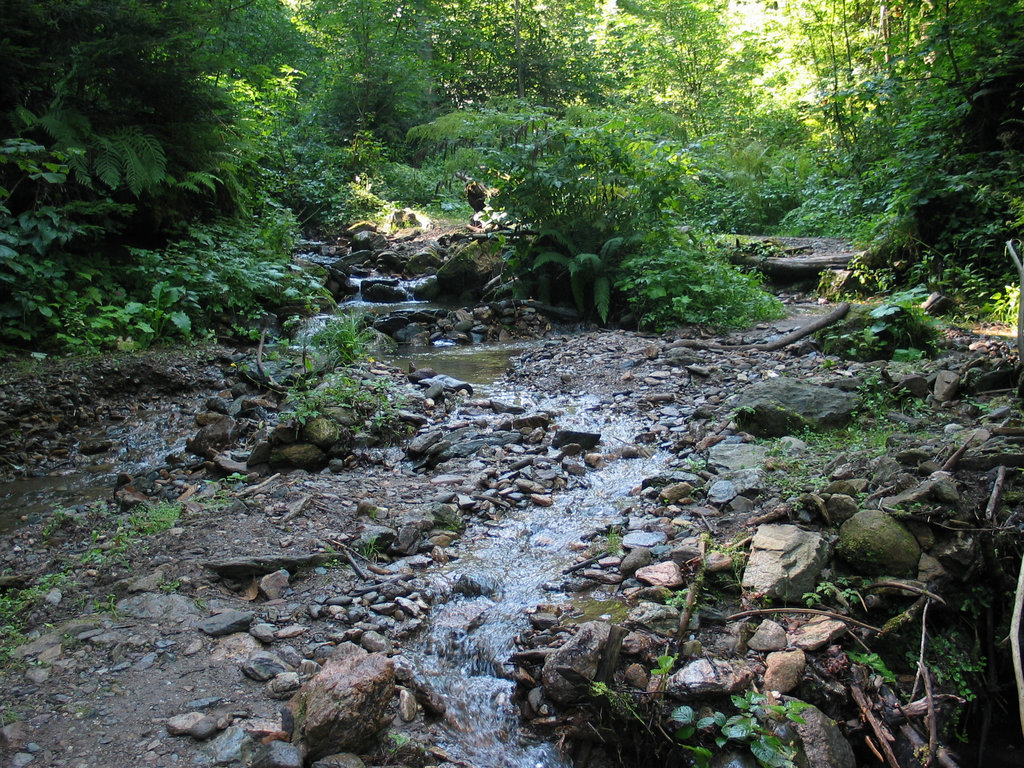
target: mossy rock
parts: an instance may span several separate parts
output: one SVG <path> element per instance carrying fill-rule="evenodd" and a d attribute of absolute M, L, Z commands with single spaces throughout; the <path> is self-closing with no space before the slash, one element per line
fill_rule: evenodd
<path fill-rule="evenodd" d="M 485 241 L 473 241 L 454 254 L 437 272 L 439 286 L 443 294 L 456 295 L 479 292 L 499 269 L 502 262 L 496 243 Z"/>
<path fill-rule="evenodd" d="M 317 471 L 325 467 L 328 462 L 328 456 L 318 447 L 310 443 L 293 443 L 274 447 L 270 456 L 270 465 L 276 467 L 294 467 L 311 471 Z"/>
<path fill-rule="evenodd" d="M 921 550 L 916 538 L 901 524 L 883 511 L 869 509 L 858 512 L 841 526 L 836 552 L 860 573 L 870 576 L 889 575 L 899 577 L 916 577 Z"/>
<path fill-rule="evenodd" d="M 306 423 L 302 430 L 302 436 L 304 440 L 315 445 L 320 448 L 326 450 L 339 440 L 340 433 L 338 423 L 331 419 L 324 416 L 318 416 Z"/>

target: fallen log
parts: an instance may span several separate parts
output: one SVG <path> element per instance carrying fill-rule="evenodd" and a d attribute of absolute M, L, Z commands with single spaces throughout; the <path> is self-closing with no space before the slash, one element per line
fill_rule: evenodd
<path fill-rule="evenodd" d="M 785 284 L 798 282 L 806 280 L 817 279 L 822 271 L 846 269 L 856 254 L 850 253 L 812 256 L 788 257 L 765 257 L 749 254 L 735 253 L 730 256 L 730 262 L 737 266 L 758 269 L 772 282 Z"/>
<path fill-rule="evenodd" d="M 668 348 L 681 347 L 726 351 L 759 351 L 768 352 L 777 350 L 839 321 L 849 312 L 850 306 L 849 302 L 842 302 L 832 312 L 771 342 L 752 344 L 738 344 L 732 345 L 706 341 L 687 339 L 682 339 L 672 342 Z"/>

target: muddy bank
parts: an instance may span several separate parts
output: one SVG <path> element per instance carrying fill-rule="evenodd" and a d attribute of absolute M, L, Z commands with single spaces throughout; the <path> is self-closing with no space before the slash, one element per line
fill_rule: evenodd
<path fill-rule="evenodd" d="M 486 396 L 450 391 L 434 400 L 402 371 L 377 363 L 362 371 L 404 389 L 414 431 L 397 445 L 367 446 L 324 471 L 223 472 L 202 456 L 159 467 L 149 512 L 112 501 L 29 522 L 4 536 L 2 595 L 33 601 L 2 674 L 5 761 L 19 765 L 285 765 L 322 759 L 321 765 L 522 765 L 576 760 L 615 765 L 687 762 L 667 715 L 684 705 L 732 716 L 729 692 L 772 691 L 813 704 L 836 723 L 803 738 L 804 747 L 827 744 L 867 766 L 881 738 L 868 712 L 905 742 L 912 737 L 882 716 L 886 686 L 905 704 L 922 698 L 907 664 L 889 681 L 849 652 L 902 655 L 920 648 L 922 614 L 932 635 L 953 638 L 966 622 L 1003 627 L 1021 518 L 1011 475 L 988 513 L 999 465 L 1016 467 L 1018 404 L 1010 394 L 978 388 L 970 372 L 996 373 L 1010 363 L 1006 343 L 952 332 L 940 360 L 904 366 L 852 365 L 821 355 L 809 340 L 773 352 L 694 349 L 679 335 L 598 332 L 547 338 L 523 354 Z M 852 403 L 846 421 L 774 437 L 756 437 L 758 404 L 739 397 L 778 379 L 801 382 Z M 181 378 L 196 384 L 168 392 L 165 373 L 93 401 L 93 410 L 144 396 L 168 402 L 193 420 L 213 393 L 232 391 L 241 360 L 225 353 Z M 863 512 L 881 513 L 907 532 L 898 569 L 838 545 L 844 525 Z M 327 674 L 358 682 L 369 698 L 340 703 L 331 721 L 349 723 L 339 732 L 310 725 L 308 703 Z M 771 560 L 770 533 L 793 535 L 811 552 L 800 574 Z M 777 337 L 825 310 L 802 304 L 787 319 L 722 341 L 756 342 Z M 972 764 L 988 739 L 988 766 L 1010 753 L 973 725 L 959 764 Z M 968 711 L 956 685 L 932 678 L 934 712 Z M 988 592 L 977 598 L 980 619 L 959 611 L 965 589 L 984 572 Z M 962 665 L 959 670 L 994 707 L 1005 694 Z M 749 572 L 751 562 L 766 560 L 791 589 Z M 44 440 L 68 440 L 55 432 L 16 456 L 50 455 Z M 909 719 L 927 744 L 927 703 Z M 714 744 L 706 728 L 689 739 L 690 746 Z M 992 674 L 998 679 L 1007 658 L 996 651 Z M 162 503 L 177 505 L 177 517 L 155 514 Z M 835 752 L 811 764 L 840 765 Z M 906 614 L 884 637 L 874 631 Z M 750 763 L 746 741 L 733 746 Z M 871 588 L 898 578 L 904 587 Z"/>

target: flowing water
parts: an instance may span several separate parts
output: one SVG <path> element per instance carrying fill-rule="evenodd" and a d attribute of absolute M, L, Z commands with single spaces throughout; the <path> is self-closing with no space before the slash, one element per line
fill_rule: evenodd
<path fill-rule="evenodd" d="M 526 611 L 539 603 L 564 600 L 557 587 L 561 571 L 575 560 L 570 545 L 624 521 L 623 510 L 629 503 L 631 490 L 664 463 L 664 455 L 650 458 L 613 461 L 604 468 L 589 472 L 580 487 L 557 496 L 554 506 L 516 508 L 496 523 L 480 525 L 467 531 L 454 550 L 459 556 L 444 572 L 450 587 L 467 578 L 485 592 L 485 596 L 464 597 L 451 588 L 448 601 L 436 605 L 427 629 L 412 654 L 416 671 L 447 700 L 444 747 L 454 756 L 480 768 L 557 768 L 565 764 L 552 744 L 530 743 L 520 731 L 518 713 L 512 703 L 514 684 L 508 678 L 515 637 L 527 626 Z M 601 432 L 604 445 L 618 440 L 631 441 L 637 427 L 626 419 L 597 422 L 584 412 L 560 420 L 559 427 Z"/>

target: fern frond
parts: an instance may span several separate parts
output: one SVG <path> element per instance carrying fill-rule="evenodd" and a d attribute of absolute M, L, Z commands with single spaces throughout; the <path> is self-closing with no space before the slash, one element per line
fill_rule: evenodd
<path fill-rule="evenodd" d="M 116 189 L 121 183 L 123 173 L 124 161 L 120 151 L 120 146 L 105 137 L 97 136 L 94 141 L 95 158 L 93 162 L 93 172 L 103 183 L 111 189 Z"/>

